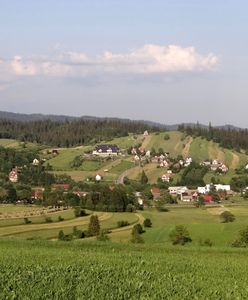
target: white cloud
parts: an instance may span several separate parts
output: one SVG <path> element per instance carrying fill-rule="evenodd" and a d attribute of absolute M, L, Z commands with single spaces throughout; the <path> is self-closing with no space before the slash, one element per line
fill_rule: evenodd
<path fill-rule="evenodd" d="M 17 75 L 23 75 L 30 76 L 37 75 L 38 73 L 38 67 L 36 63 L 32 61 L 30 61 L 24 62 L 21 56 L 16 56 L 12 59 L 11 64 L 12 68 L 14 73 Z"/>
<path fill-rule="evenodd" d="M 211 53 L 204 55 L 199 54 L 194 47 L 187 47 L 185 48 L 174 45 L 164 46 L 148 44 L 140 48 L 131 50 L 126 53 L 114 53 L 107 51 L 100 55 L 90 58 L 85 53 L 79 52 L 65 52 L 55 58 L 41 57 L 37 58 L 33 57 L 25 58 L 18 56 L 13 57 L 10 61 L 4 61 L 0 60 L 0 76 L 3 70 L 11 75 L 16 77 L 21 76 L 39 76 L 62 77 L 82 77 L 98 75 L 111 74 L 117 75 L 125 73 L 128 74 L 159 74 L 177 72 L 189 72 L 210 71 L 215 70 L 219 60 L 217 56 Z"/>
<path fill-rule="evenodd" d="M 114 65 L 119 68 L 123 67 L 123 70 L 135 73 L 153 73 L 176 72 L 189 71 L 191 72 L 196 71 L 213 70 L 216 66 L 218 62 L 218 57 L 211 53 L 204 56 L 197 53 L 194 47 L 183 48 L 175 45 L 163 46 L 148 44 L 141 48 L 132 50 L 125 54 L 114 54 L 110 52 L 105 52 L 101 58 L 104 63 Z"/>

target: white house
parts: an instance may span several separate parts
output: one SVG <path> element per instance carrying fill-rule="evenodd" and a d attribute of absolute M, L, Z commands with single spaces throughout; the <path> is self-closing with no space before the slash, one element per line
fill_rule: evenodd
<path fill-rule="evenodd" d="M 93 155 L 100 156 L 117 156 L 119 152 L 119 148 L 115 145 L 109 144 L 103 144 L 101 145 L 97 145 L 95 149 L 92 153 Z"/>
<path fill-rule="evenodd" d="M 39 160 L 36 158 L 35 158 L 32 163 L 32 165 L 36 166 L 39 165 Z"/>
<path fill-rule="evenodd" d="M 168 173 L 164 173 L 161 177 L 161 180 L 164 182 L 170 182 L 172 174 L 173 173 L 166 172 Z"/>
<path fill-rule="evenodd" d="M 18 172 L 17 167 L 16 167 L 12 169 L 9 174 L 9 181 L 13 182 L 14 183 L 18 182 Z"/>
<path fill-rule="evenodd" d="M 187 192 L 188 190 L 189 189 L 185 186 L 173 186 L 168 188 L 170 194 L 173 195 L 181 195 L 183 193 Z"/>
<path fill-rule="evenodd" d="M 206 194 L 207 192 L 207 188 L 205 187 L 197 187 L 197 192 L 200 194 Z"/>
<path fill-rule="evenodd" d="M 231 191 L 231 189 L 230 185 L 216 184 L 214 186 L 217 192 L 218 191 Z M 211 184 L 207 184 L 205 188 L 207 193 L 208 192 L 211 190 Z"/>

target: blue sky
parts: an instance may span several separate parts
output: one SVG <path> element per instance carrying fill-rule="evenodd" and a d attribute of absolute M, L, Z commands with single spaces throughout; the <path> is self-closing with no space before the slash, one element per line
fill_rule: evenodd
<path fill-rule="evenodd" d="M 194 122 L 199 121 L 204 123 L 223 124 L 230 123 L 244 127 L 248 127 L 246 115 L 248 88 L 247 81 L 248 59 L 248 2 L 239 0 L 234 1 L 172 0 L 155 1 L 135 0 L 85 0 L 69 0 L 17 1 L 0 1 L 0 110 L 30 113 L 36 112 L 41 113 L 126 117 L 134 119 L 146 119 L 166 123 Z"/>

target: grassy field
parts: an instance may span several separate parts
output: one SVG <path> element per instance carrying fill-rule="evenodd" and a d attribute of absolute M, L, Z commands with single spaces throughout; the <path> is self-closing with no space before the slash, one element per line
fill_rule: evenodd
<path fill-rule="evenodd" d="M 248 299 L 247 280 L 248 264 L 247 257 L 248 253 L 246 249 L 217 249 L 173 247 L 147 245 L 132 245 L 85 241 L 68 243 L 64 242 L 30 241 L 18 241 L 2 240 L 0 244 L 0 299 L 7 299 L 137 299 L 219 299 Z"/>

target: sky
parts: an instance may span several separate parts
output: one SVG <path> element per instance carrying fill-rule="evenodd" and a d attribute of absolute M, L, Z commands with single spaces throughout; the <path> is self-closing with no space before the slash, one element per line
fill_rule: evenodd
<path fill-rule="evenodd" d="M 8 1 L 0 0 L 0 110 L 23 113 L 62 114 L 76 116 L 88 115 L 104 117 L 119 117 L 142 120 L 149 120 L 169 124 L 188 122 L 212 123 L 213 125 L 230 124 L 243 127 L 248 127 L 247 115 L 248 101 L 248 1 L 244 0 L 72 0 L 16 0 Z"/>

